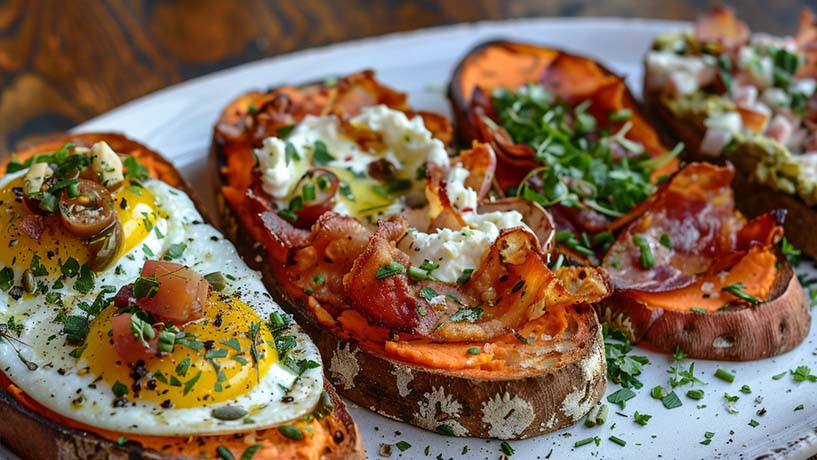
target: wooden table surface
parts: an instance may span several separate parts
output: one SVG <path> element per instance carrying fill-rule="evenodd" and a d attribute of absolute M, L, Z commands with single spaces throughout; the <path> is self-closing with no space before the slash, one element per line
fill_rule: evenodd
<path fill-rule="evenodd" d="M 157 89 L 240 63 L 325 44 L 417 28 L 480 20 L 540 16 L 607 16 L 691 19 L 720 2 L 700 0 L 616 0 L 601 2 L 558 0 L 437 0 L 414 1 L 386 0 L 249 0 L 241 2 L 222 0 L 72 0 L 0 0 L 0 155 L 51 133 L 59 132 Z M 750 0 L 731 2 L 753 29 L 782 34 L 795 31 L 799 11 L 808 1 L 770 0 Z"/>

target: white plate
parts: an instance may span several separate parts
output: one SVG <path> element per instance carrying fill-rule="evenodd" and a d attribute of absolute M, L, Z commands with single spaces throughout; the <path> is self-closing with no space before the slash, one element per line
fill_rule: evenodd
<path fill-rule="evenodd" d="M 251 88 L 265 88 L 283 83 L 297 83 L 373 67 L 382 81 L 410 94 L 411 106 L 450 114 L 449 107 L 442 90 L 459 58 L 477 42 L 502 37 L 550 45 L 595 57 L 628 78 L 628 83 L 638 92 L 641 73 L 640 59 L 656 33 L 686 26 L 678 22 L 608 19 L 536 19 L 461 25 L 386 36 L 310 50 L 247 64 L 171 87 L 129 103 L 77 127 L 77 131 L 118 130 L 153 147 L 175 163 L 211 205 L 213 196 L 206 158 L 213 123 L 222 107 L 233 97 Z M 649 356 L 651 362 L 641 379 L 646 385 L 623 411 L 629 418 L 615 414 L 617 407 L 613 405 L 605 427 L 588 429 L 582 424 L 548 435 L 510 443 L 517 453 L 511 459 L 642 458 L 773 458 L 804 459 L 817 452 L 817 383 L 794 383 L 790 375 L 776 381 L 771 376 L 807 364 L 817 371 L 817 327 L 813 323 L 810 336 L 795 350 L 777 358 L 748 363 L 696 362 L 696 374 L 705 381 L 705 399 L 696 402 L 684 397 L 685 388 L 678 392 L 685 405 L 670 411 L 648 395 L 652 386 L 666 383 L 671 357 L 636 349 L 636 353 Z M 351 404 L 351 412 L 360 427 L 370 459 L 379 458 L 380 443 L 409 442 L 412 447 L 402 453 L 395 448 L 391 458 L 447 458 L 497 459 L 500 455 L 500 442 L 474 439 L 448 438 L 387 419 Z M 723 392 L 740 395 L 736 414 L 727 413 Z M 728 384 L 712 376 L 718 366 L 735 373 L 735 383 Z M 632 422 L 634 410 L 654 416 L 644 428 Z M 575 441 L 598 435 L 602 443 L 573 448 Z M 710 445 L 700 445 L 706 431 L 715 433 Z M 608 440 L 612 434 L 628 442 L 624 448 Z M 746 396 L 738 391 L 742 384 L 749 385 L 754 393 Z M 754 428 L 747 425 L 753 418 L 761 424 Z M 766 408 L 765 416 L 755 415 L 760 408 Z M 618 385 L 610 384 L 607 393 L 617 390 Z M 801 403 L 804 410 L 793 411 Z M 430 446 L 428 457 L 423 451 Z"/>

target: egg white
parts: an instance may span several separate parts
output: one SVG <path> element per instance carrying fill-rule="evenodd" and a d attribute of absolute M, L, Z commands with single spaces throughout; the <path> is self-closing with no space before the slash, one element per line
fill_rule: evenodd
<path fill-rule="evenodd" d="M 114 394 L 109 384 L 87 371 L 88 364 L 82 357 L 78 360 L 69 355 L 76 348 L 65 343 L 61 323 L 53 321 L 60 307 L 46 303 L 43 294 L 25 294 L 20 300 L 13 300 L 7 292 L 0 292 L 0 324 L 12 316 L 25 326 L 15 345 L 25 359 L 38 365 L 36 370 L 29 370 L 8 340 L 0 340 L 0 369 L 28 395 L 54 412 L 87 425 L 116 432 L 146 435 L 179 436 L 233 433 L 270 427 L 300 418 L 315 408 L 323 390 L 322 365 L 308 370 L 298 377 L 280 363 L 273 364 L 257 385 L 248 392 L 232 400 L 189 408 L 163 408 L 153 402 L 136 400 L 126 407 L 113 408 Z M 74 280 L 68 280 L 62 289 L 50 290 L 61 294 L 65 306 L 74 310 L 72 314 L 82 314 L 76 305 L 79 301 L 92 302 L 103 285 L 121 286 L 132 282 L 139 274 L 145 259 L 160 257 L 173 243 L 184 243 L 188 246 L 178 261 L 203 274 L 219 271 L 233 276 L 223 293 L 235 296 L 252 308 L 263 321 L 274 311 L 283 312 L 264 288 L 259 274 L 245 265 L 232 245 L 213 227 L 205 223 L 186 193 L 154 179 L 143 183 L 155 196 L 159 216 L 154 225 L 155 229 L 136 247 L 97 276 L 93 291 L 82 296 L 73 289 Z M 322 363 L 317 348 L 296 324 L 286 334 L 295 336 L 298 346 L 289 353 L 296 359 L 307 359 Z M 212 410 L 225 404 L 250 409 L 249 420 L 224 421 L 213 417 Z M 0 177 L 0 189 L 24 172 Z M 25 267 L 13 267 L 18 285 Z M 285 395 L 293 397 L 292 403 L 280 402 Z M 73 404 L 81 396 L 85 399 L 81 405 Z M 287 393 L 283 387 L 291 387 Z"/>

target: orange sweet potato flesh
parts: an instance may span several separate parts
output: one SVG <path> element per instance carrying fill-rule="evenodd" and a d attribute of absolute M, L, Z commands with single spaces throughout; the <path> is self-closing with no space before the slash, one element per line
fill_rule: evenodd
<path fill-rule="evenodd" d="M 204 453 L 214 454 L 220 445 L 228 449 L 236 458 L 240 458 L 247 448 L 254 445 L 259 446 L 252 458 L 256 460 L 291 459 L 317 460 L 322 458 L 322 447 L 333 443 L 332 438 L 335 434 L 329 431 L 331 426 L 315 418 L 308 422 L 294 424 L 304 432 L 313 432 L 301 441 L 294 441 L 285 437 L 276 429 L 259 430 L 240 436 L 231 435 L 179 437 L 126 435 L 82 424 L 52 411 L 27 395 L 0 372 L 0 390 L 8 392 L 26 408 L 66 427 L 92 433 L 106 440 L 119 443 L 125 438 L 127 448 L 137 443 L 140 447 L 170 455 L 188 458 L 198 458 Z"/>
<path fill-rule="evenodd" d="M 525 84 L 540 84 L 569 104 L 576 105 L 584 101 L 592 101 L 588 111 L 604 128 L 608 113 L 624 109 L 630 110 L 632 126 L 626 137 L 643 145 L 647 153 L 654 158 L 669 152 L 661 142 L 657 132 L 647 121 L 623 79 L 594 60 L 558 50 L 520 43 L 494 41 L 477 46 L 462 60 L 456 69 L 449 87 L 449 95 L 460 134 L 465 142 L 476 140 L 492 144 L 497 153 L 496 184 L 499 192 L 518 185 L 531 170 L 541 166 L 530 147 L 514 143 L 503 129 L 490 129 L 482 117 L 495 118 L 489 94 L 496 88 L 515 90 Z M 563 209 L 589 231 L 614 230 L 623 226 L 637 215 L 637 210 L 612 221 L 588 210 Z M 653 181 L 678 169 L 678 160 L 673 159 L 653 172 Z M 624 122 L 616 122 L 609 128 L 618 130 Z"/>

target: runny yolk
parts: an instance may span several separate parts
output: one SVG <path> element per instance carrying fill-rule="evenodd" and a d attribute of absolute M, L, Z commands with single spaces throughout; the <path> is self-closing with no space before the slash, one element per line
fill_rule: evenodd
<path fill-rule="evenodd" d="M 182 328 L 193 345 L 175 343 L 172 353 L 145 361 L 144 368 L 151 376 L 139 379 L 140 384 L 134 385 L 135 364 L 124 363 L 114 348 L 110 335 L 111 329 L 110 316 L 117 311 L 115 307 L 109 307 L 93 320 L 87 340 L 87 348 L 81 358 L 87 363 L 89 374 L 97 376 L 112 388 L 118 382 L 128 388 L 127 398 L 131 401 L 150 401 L 168 407 L 167 402 L 178 408 L 196 407 L 204 403 L 217 403 L 232 399 L 251 390 L 264 376 L 271 365 L 279 361 L 272 334 L 252 309 L 236 298 L 213 293 L 208 300 L 203 318 Z M 254 353 L 251 336 L 255 325 L 258 329 Z"/>
<path fill-rule="evenodd" d="M 61 223 L 59 214 L 43 214 L 36 217 L 23 201 L 22 192 L 24 177 L 21 176 L 9 182 L 0 192 L 0 208 L 3 214 L 0 223 L 0 266 L 30 267 L 35 255 L 50 275 L 59 275 L 62 264 L 70 258 L 76 259 L 80 265 L 88 262 L 88 250 L 83 240 L 68 232 Z M 117 217 L 122 226 L 124 239 L 117 259 L 141 243 L 152 229 L 157 219 L 158 213 L 155 198 L 149 189 L 127 182 L 113 194 Z M 43 228 L 39 239 L 35 238 L 31 230 L 25 231 L 32 226 Z"/>

